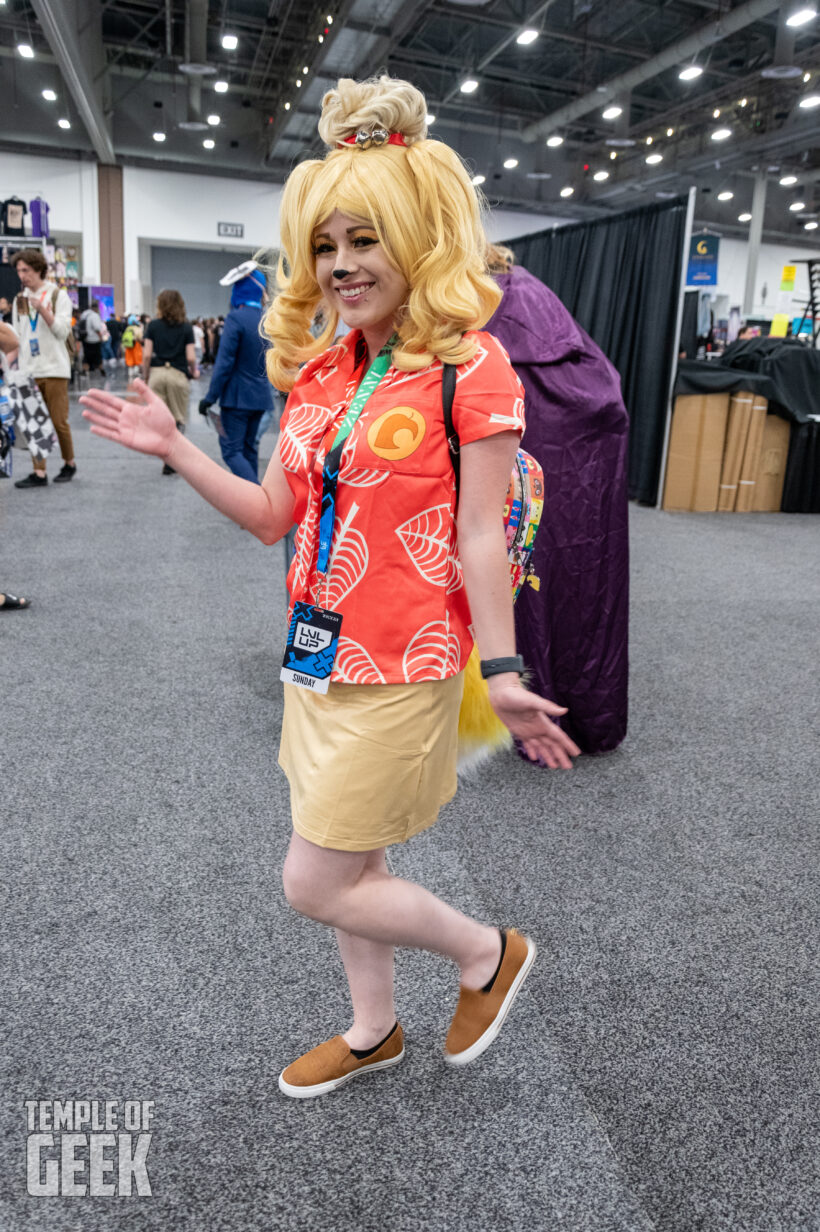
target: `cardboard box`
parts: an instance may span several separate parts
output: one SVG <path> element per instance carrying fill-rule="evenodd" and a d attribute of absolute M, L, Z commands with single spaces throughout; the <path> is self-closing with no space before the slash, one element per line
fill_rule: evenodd
<path fill-rule="evenodd" d="M 791 431 L 790 423 L 776 415 L 768 414 L 764 423 L 756 483 L 753 492 L 753 511 L 778 512 L 781 508 Z"/>
<path fill-rule="evenodd" d="M 675 401 L 670 436 L 663 504 L 663 510 L 713 512 L 717 509 L 718 495 L 729 405 L 729 393 L 678 396 Z"/>
<path fill-rule="evenodd" d="M 753 510 L 754 495 L 759 467 L 762 440 L 768 405 L 767 399 L 755 395 L 752 405 L 747 435 L 738 483 L 737 497 L 735 507 L 736 512 L 748 512 Z"/>
<path fill-rule="evenodd" d="M 735 511 L 740 474 L 743 462 L 752 410 L 753 396 L 750 392 L 741 391 L 732 395 L 729 407 L 728 421 L 720 480 L 717 509 L 722 512 Z"/>

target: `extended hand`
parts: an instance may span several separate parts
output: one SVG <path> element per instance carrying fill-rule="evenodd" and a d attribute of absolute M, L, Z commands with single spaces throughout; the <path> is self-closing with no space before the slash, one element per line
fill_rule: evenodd
<path fill-rule="evenodd" d="M 572 769 L 571 758 L 580 754 L 580 749 L 571 739 L 550 717 L 566 714 L 566 709 L 529 691 L 509 677 L 490 677 L 490 699 L 495 713 L 521 744 L 528 758 L 534 761 L 543 761 L 550 768 Z"/>
<path fill-rule="evenodd" d="M 94 389 L 81 396 L 80 401 L 84 405 L 83 416 L 91 422 L 91 433 L 121 444 L 133 450 L 165 458 L 178 439 L 176 424 L 173 416 L 163 401 L 142 380 L 136 379 L 132 385 L 139 397 L 139 401 L 131 401 L 102 390 Z"/>

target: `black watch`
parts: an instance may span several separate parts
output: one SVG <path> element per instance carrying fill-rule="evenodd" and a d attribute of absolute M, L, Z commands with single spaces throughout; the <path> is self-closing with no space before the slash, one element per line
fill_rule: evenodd
<path fill-rule="evenodd" d="M 495 675 L 514 672 L 521 676 L 525 670 L 524 662 L 522 656 L 518 655 L 480 661 L 481 676 L 485 679 Z"/>

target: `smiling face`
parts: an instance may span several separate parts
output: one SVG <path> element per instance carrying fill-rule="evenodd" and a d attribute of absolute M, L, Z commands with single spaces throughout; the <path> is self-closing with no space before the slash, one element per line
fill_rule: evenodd
<path fill-rule="evenodd" d="M 371 360 L 394 331 L 396 314 L 407 298 L 409 286 L 399 271 L 391 264 L 373 225 L 336 211 L 316 226 L 313 237 L 316 278 L 326 302 L 334 308 L 349 327 L 361 329 L 367 342 Z"/>

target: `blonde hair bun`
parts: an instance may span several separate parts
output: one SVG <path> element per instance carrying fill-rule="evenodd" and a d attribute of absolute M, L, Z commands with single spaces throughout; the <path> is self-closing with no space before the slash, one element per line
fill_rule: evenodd
<path fill-rule="evenodd" d="M 335 148 L 348 137 L 361 129 L 383 128 L 392 133 L 402 133 L 408 145 L 427 137 L 427 105 L 423 94 L 409 82 L 383 75 L 361 82 L 346 78 L 339 79 L 336 88 L 327 92 L 322 101 L 322 113 L 318 126 L 319 134 L 328 147 Z"/>

